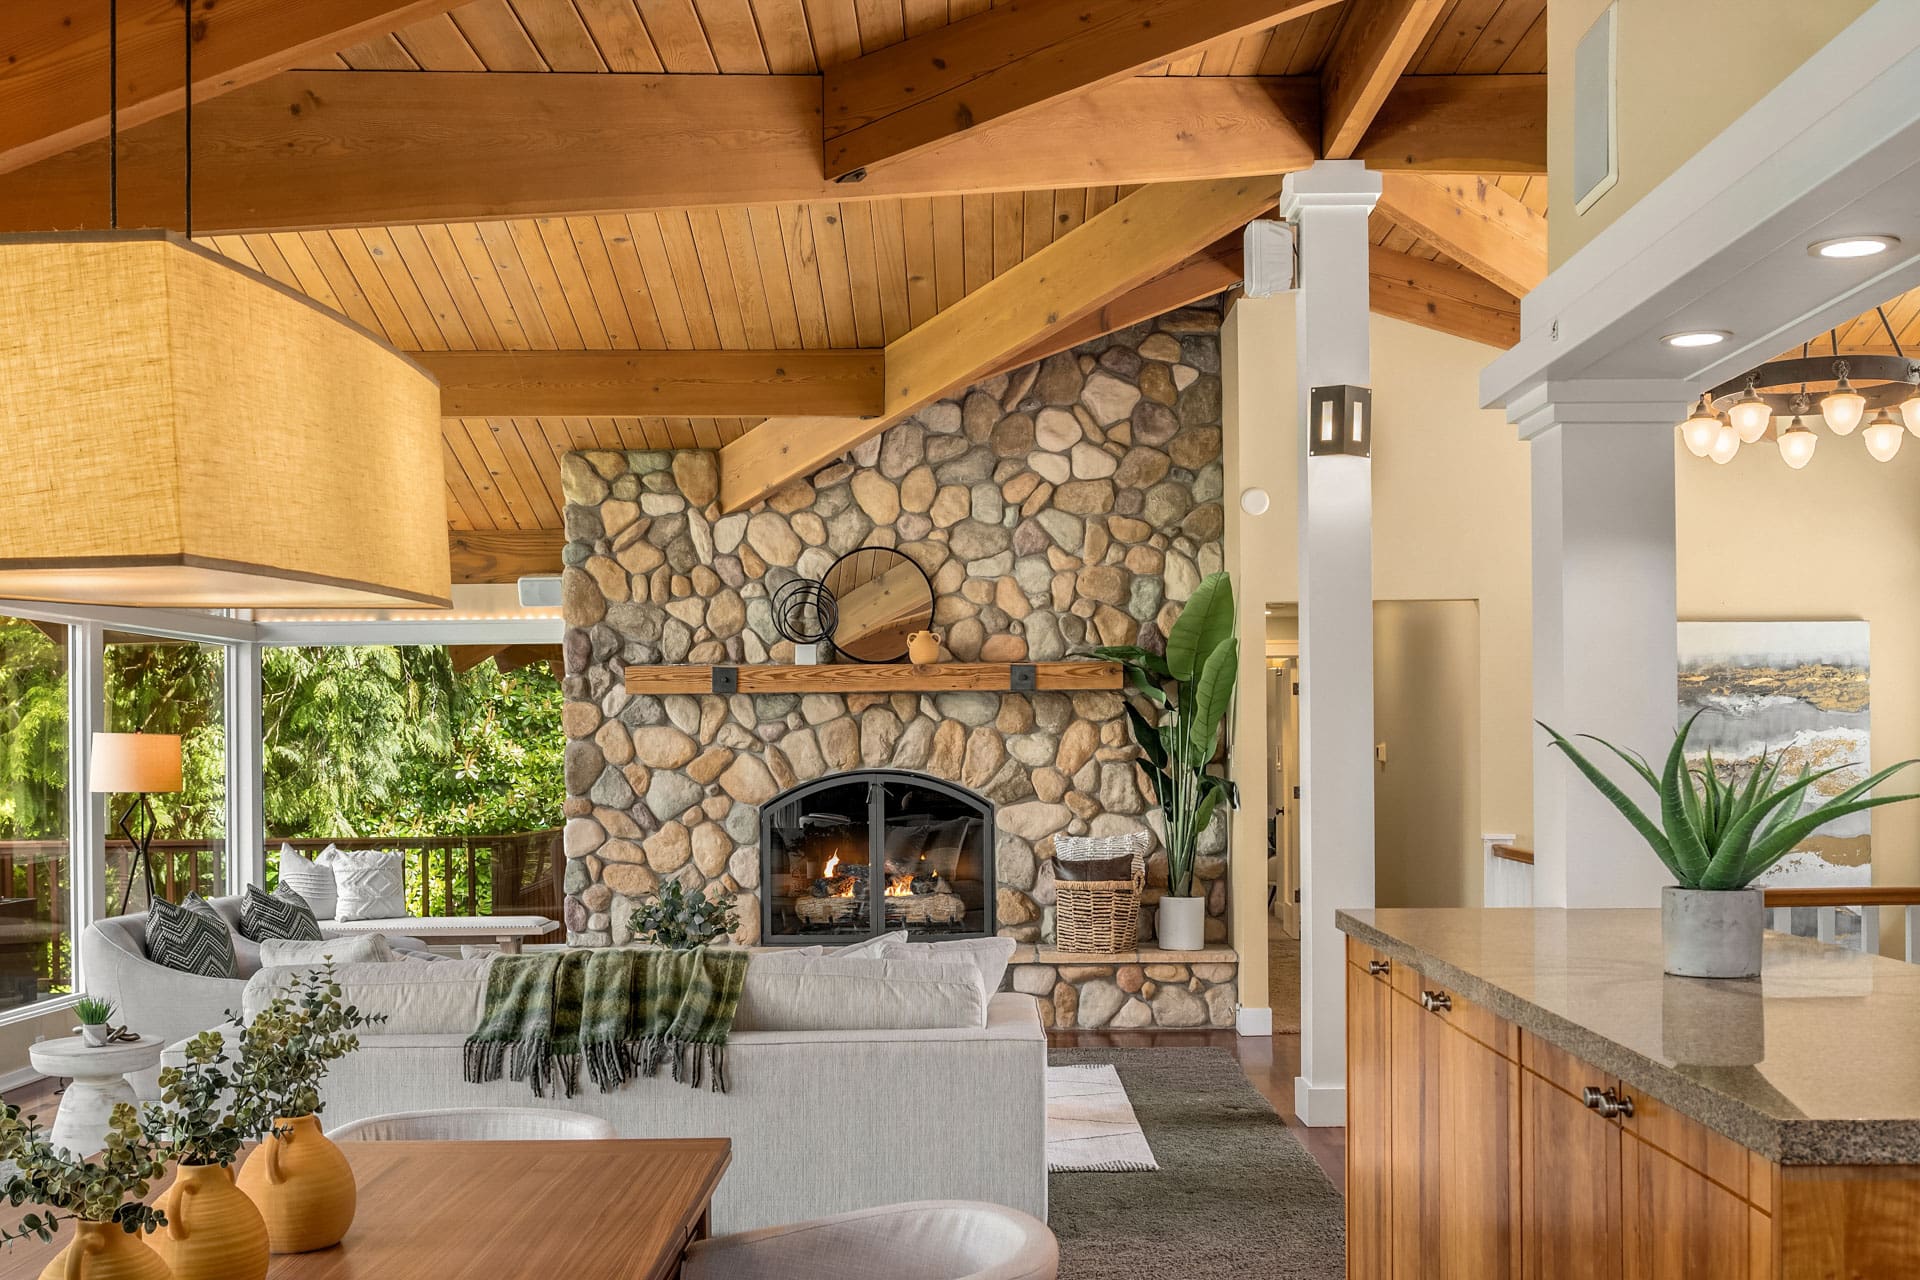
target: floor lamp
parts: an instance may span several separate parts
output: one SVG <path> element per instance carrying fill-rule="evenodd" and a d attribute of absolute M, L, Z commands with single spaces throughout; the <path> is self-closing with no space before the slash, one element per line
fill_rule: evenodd
<path fill-rule="evenodd" d="M 182 790 L 182 744 L 179 735 L 138 733 L 99 733 L 93 734 L 89 776 L 89 791 L 98 794 L 131 794 L 135 797 L 116 824 L 134 847 L 118 914 L 125 913 L 136 873 L 144 880 L 150 907 L 156 895 L 149 850 L 158 824 L 149 797 L 157 793 L 176 793 Z"/>

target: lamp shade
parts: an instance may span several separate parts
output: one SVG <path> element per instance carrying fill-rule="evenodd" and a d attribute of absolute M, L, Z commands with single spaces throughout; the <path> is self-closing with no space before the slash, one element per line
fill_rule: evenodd
<path fill-rule="evenodd" d="M 115 794 L 146 794 L 182 791 L 182 760 L 181 737 L 169 734 L 98 732 L 93 734 L 89 773 L 89 790 L 94 793 Z"/>
<path fill-rule="evenodd" d="M 439 389 L 434 379 L 404 355 L 314 302 L 168 232 L 0 237 L 0 597 L 183 607 L 445 606 L 450 600 Z"/>

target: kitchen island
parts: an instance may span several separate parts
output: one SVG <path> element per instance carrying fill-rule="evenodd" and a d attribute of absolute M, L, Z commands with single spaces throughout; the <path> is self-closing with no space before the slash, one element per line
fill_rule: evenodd
<path fill-rule="evenodd" d="M 1920 966 L 1772 933 L 1758 981 L 1677 979 L 1663 975 L 1657 910 L 1384 909 L 1337 914 L 1347 935 L 1349 1277 L 1525 1277 L 1615 1280 L 1920 1276 Z"/>

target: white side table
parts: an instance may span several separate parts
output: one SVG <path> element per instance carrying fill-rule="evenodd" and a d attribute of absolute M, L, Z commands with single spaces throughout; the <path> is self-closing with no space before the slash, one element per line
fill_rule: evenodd
<path fill-rule="evenodd" d="M 51 1077 L 68 1078 L 72 1081 L 62 1095 L 50 1138 L 53 1145 L 82 1157 L 102 1150 L 116 1103 L 139 1104 L 126 1075 L 152 1069 L 160 1064 L 164 1042 L 155 1036 L 98 1047 L 87 1046 L 79 1036 L 41 1041 L 30 1046 L 29 1055 L 33 1068 Z"/>

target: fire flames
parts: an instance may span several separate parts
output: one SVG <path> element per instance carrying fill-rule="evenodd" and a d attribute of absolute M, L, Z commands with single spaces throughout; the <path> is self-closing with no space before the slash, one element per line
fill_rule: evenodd
<path fill-rule="evenodd" d="M 856 896 L 856 880 L 851 876 L 841 877 L 836 874 L 840 859 L 837 854 L 829 858 L 823 869 L 823 878 L 831 882 L 836 882 L 830 896 L 849 898 Z M 912 896 L 912 873 L 888 876 L 883 896 L 894 897 Z"/>

